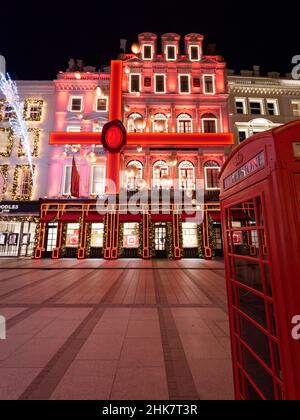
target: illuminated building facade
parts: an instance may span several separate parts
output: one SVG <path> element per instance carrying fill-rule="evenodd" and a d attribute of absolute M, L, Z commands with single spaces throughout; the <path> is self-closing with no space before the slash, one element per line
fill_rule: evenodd
<path fill-rule="evenodd" d="M 225 80 L 225 64 L 222 57 L 204 55 L 202 46 L 203 36 L 198 34 L 189 34 L 184 37 L 184 51 L 180 47 L 180 36 L 173 33 L 163 35 L 159 53 L 157 35 L 150 33 L 139 34 L 139 42 L 133 46 L 133 53 L 122 52 L 118 61 L 112 62 L 118 70 L 111 70 L 109 114 L 103 114 L 103 123 L 105 118 L 122 120 L 127 132 L 127 146 L 120 151 L 118 158 L 110 160 L 102 149 L 101 136 L 96 133 L 102 129 L 99 109 L 95 109 L 98 99 L 101 107 L 108 95 L 109 75 L 76 70 L 60 74 L 56 83 L 56 97 L 55 130 L 50 140 L 52 149 L 50 162 L 48 199 L 42 204 L 41 225 L 36 257 L 50 256 L 54 258 L 67 257 L 102 257 L 108 258 L 127 257 L 211 257 L 222 250 L 218 195 L 219 191 L 218 175 L 233 142 L 229 129 L 228 96 Z M 125 192 L 127 200 L 138 191 L 158 192 L 160 205 L 163 201 L 163 191 L 169 190 L 171 199 L 165 210 L 170 214 L 152 214 L 151 206 L 143 209 L 137 214 L 120 214 L 120 205 L 116 205 L 113 218 L 100 216 L 96 211 L 96 196 L 104 192 L 104 185 L 111 178 L 118 184 L 117 195 Z M 205 220 L 199 224 L 188 222 L 184 214 L 175 217 L 174 190 L 187 191 L 192 199 L 195 195 L 196 184 L 199 179 L 204 187 L 204 203 L 194 203 L 201 205 Z M 81 179 L 79 198 L 73 201 L 70 196 L 71 170 L 71 158 L 74 154 Z M 93 170 L 97 171 L 97 182 L 93 182 Z"/>
<path fill-rule="evenodd" d="M 24 115 L 28 128 L 34 172 L 37 182 L 33 185 L 32 178 L 25 153 L 19 139 L 12 132 L 9 121 L 12 116 L 13 111 L 4 98 L 0 96 L 0 256 L 29 256 L 33 254 L 35 239 L 36 227 L 40 212 L 40 204 L 39 199 L 47 195 L 48 176 L 49 142 L 49 134 L 53 129 L 54 97 L 54 87 L 51 81 L 18 81 L 17 85 L 20 97 L 24 104 Z"/>

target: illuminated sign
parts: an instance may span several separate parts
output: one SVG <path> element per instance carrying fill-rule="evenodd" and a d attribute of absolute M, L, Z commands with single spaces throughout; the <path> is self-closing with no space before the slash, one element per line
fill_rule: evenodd
<path fill-rule="evenodd" d="M 260 153 L 250 160 L 237 170 L 231 174 L 231 175 L 224 179 L 224 188 L 227 189 L 231 187 L 233 185 L 239 182 L 250 175 L 256 172 L 265 166 L 265 157 L 264 152 L 260 152 Z"/>
<path fill-rule="evenodd" d="M 298 158 L 300 158 L 300 142 L 294 142 L 293 144 L 294 156 Z"/>

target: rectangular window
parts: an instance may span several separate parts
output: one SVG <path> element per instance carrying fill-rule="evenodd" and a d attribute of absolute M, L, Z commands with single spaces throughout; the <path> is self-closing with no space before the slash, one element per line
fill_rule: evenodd
<path fill-rule="evenodd" d="M 103 165 L 96 165 L 91 167 L 91 182 L 90 193 L 93 195 L 99 195 L 104 193 L 105 189 L 105 166 Z"/>
<path fill-rule="evenodd" d="M 9 132 L 7 129 L 3 128 L 1 128 L 0 131 L 0 154 L 4 154 L 5 156 L 8 152 L 9 147 Z"/>
<path fill-rule="evenodd" d="M 165 75 L 161 75 L 157 74 L 155 76 L 155 93 L 165 93 L 166 89 L 165 88 Z"/>
<path fill-rule="evenodd" d="M 65 195 L 70 195 L 71 193 L 71 184 L 72 166 L 70 165 L 66 165 L 64 169 L 63 183 L 62 194 Z"/>
<path fill-rule="evenodd" d="M 103 248 L 104 234 L 104 224 L 102 223 L 92 223 L 91 234 L 91 239 L 90 246 L 93 248 Z"/>
<path fill-rule="evenodd" d="M 216 119 L 204 119 L 206 118 L 202 119 L 202 127 L 203 133 L 215 133 L 217 132 Z"/>
<path fill-rule="evenodd" d="M 212 75 L 204 75 L 203 77 L 204 93 L 207 94 L 213 94 L 215 93 L 215 89 L 214 76 Z"/>
<path fill-rule="evenodd" d="M 82 110 L 82 101 L 83 103 L 82 97 L 71 97 L 70 102 L 69 111 L 74 112 L 81 112 Z"/>
<path fill-rule="evenodd" d="M 166 56 L 167 60 L 172 61 L 176 60 L 176 46 L 174 45 L 167 45 L 166 48 Z"/>
<path fill-rule="evenodd" d="M 198 235 L 197 224 L 195 223 L 182 223 L 183 243 L 183 248 L 194 248 L 198 247 Z"/>
<path fill-rule="evenodd" d="M 236 113 L 239 114 L 246 114 L 247 112 L 246 107 L 246 103 L 245 99 L 236 98 L 235 101 Z"/>
<path fill-rule="evenodd" d="M 261 115 L 263 114 L 263 110 L 262 101 L 260 100 L 249 100 L 250 112 L 251 114 L 256 115 Z"/>
<path fill-rule="evenodd" d="M 180 133 L 191 133 L 192 131 L 192 121 L 191 119 L 187 120 L 182 120 L 184 119 L 177 121 L 177 131 Z"/>
<path fill-rule="evenodd" d="M 123 244 L 124 248 L 138 248 L 139 246 L 139 224 L 137 223 L 124 223 L 124 235 Z"/>
<path fill-rule="evenodd" d="M 267 103 L 267 109 L 268 115 L 273 116 L 278 116 L 279 114 L 279 109 L 278 102 L 275 98 L 275 100 L 269 100 L 268 98 Z"/>
<path fill-rule="evenodd" d="M 79 231 L 80 227 L 79 223 L 70 223 L 67 225 L 66 242 L 66 247 L 69 248 L 77 248 L 79 244 Z"/>
<path fill-rule="evenodd" d="M 190 93 L 190 76 L 188 75 L 179 75 L 179 92 L 182 93 Z"/>
<path fill-rule="evenodd" d="M 19 192 L 19 196 L 22 197 L 30 197 L 32 189 L 32 175 L 29 167 L 23 167 L 20 175 Z"/>
<path fill-rule="evenodd" d="M 247 135 L 247 130 L 245 129 L 239 129 L 238 132 L 238 138 L 240 143 L 244 141 L 245 139 L 246 141 Z"/>
<path fill-rule="evenodd" d="M 4 110 L 4 120 L 8 121 L 9 120 L 14 116 L 14 112 L 12 107 L 9 105 L 5 105 Z"/>
<path fill-rule="evenodd" d="M 189 49 L 189 54 L 191 62 L 192 61 L 199 61 L 200 59 L 200 47 L 196 45 L 191 45 Z"/>
<path fill-rule="evenodd" d="M 41 112 L 40 107 L 36 105 L 31 105 L 29 111 L 29 118 L 33 121 L 40 121 L 41 117 Z"/>
<path fill-rule="evenodd" d="M 292 101 L 292 110 L 293 116 L 300 117 L 300 101 Z"/>
<path fill-rule="evenodd" d="M 146 60 L 152 60 L 152 45 L 145 45 L 147 44 L 143 45 L 143 59 Z"/>
<path fill-rule="evenodd" d="M 205 184 L 206 190 L 216 190 L 220 189 L 218 177 L 220 172 L 220 168 L 218 167 L 205 167 Z"/>
<path fill-rule="evenodd" d="M 108 98 L 106 97 L 98 97 L 96 100 L 96 112 L 107 112 L 108 110 Z"/>
<path fill-rule="evenodd" d="M 130 74 L 130 82 L 129 86 L 130 90 L 130 93 L 139 92 L 140 92 L 141 88 L 141 75 L 139 74 Z"/>

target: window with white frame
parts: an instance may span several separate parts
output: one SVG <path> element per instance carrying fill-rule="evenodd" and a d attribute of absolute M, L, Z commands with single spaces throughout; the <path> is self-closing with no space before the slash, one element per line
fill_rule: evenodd
<path fill-rule="evenodd" d="M 131 113 L 127 118 L 127 131 L 130 132 L 143 132 L 143 129 L 138 129 L 135 127 L 134 120 L 138 118 L 142 118 L 143 120 L 143 116 L 139 113 Z"/>
<path fill-rule="evenodd" d="M 220 167 L 217 162 L 213 161 L 208 161 L 204 164 L 205 180 L 205 189 L 208 190 L 218 190 L 220 189 L 218 176 L 219 176 L 220 171 Z"/>
<path fill-rule="evenodd" d="M 153 46 L 150 44 L 144 44 L 142 50 L 142 54 L 143 60 L 152 60 L 153 56 Z"/>
<path fill-rule="evenodd" d="M 179 188 L 185 190 L 194 190 L 195 188 L 195 169 L 193 164 L 189 161 L 186 160 L 179 163 Z"/>
<path fill-rule="evenodd" d="M 250 113 L 254 115 L 260 115 L 264 114 L 263 100 L 261 99 L 249 99 L 249 103 Z"/>
<path fill-rule="evenodd" d="M 165 74 L 155 74 L 155 93 L 166 93 L 166 85 L 165 80 L 166 82 L 166 78 Z"/>
<path fill-rule="evenodd" d="M 239 143 L 240 143 L 247 139 L 248 135 L 248 130 L 246 129 L 240 129 L 239 127 L 238 131 L 238 135 Z"/>
<path fill-rule="evenodd" d="M 40 121 L 41 117 L 41 112 L 42 114 L 41 107 L 38 105 L 33 104 L 29 106 L 28 114 L 28 118 L 33 121 Z"/>
<path fill-rule="evenodd" d="M 8 121 L 9 120 L 14 116 L 14 112 L 13 107 L 9 106 L 11 105 L 6 104 L 5 106 L 4 104 L 4 120 Z"/>
<path fill-rule="evenodd" d="M 204 94 L 214 94 L 215 92 L 215 79 L 214 75 L 203 75 L 203 82 L 204 90 Z"/>
<path fill-rule="evenodd" d="M 167 45 L 166 48 L 166 59 L 169 61 L 175 61 L 177 58 L 176 50 L 176 46 L 174 45 Z"/>
<path fill-rule="evenodd" d="M 156 161 L 153 166 L 153 172 L 152 187 L 155 189 L 159 189 L 161 186 L 162 188 L 162 178 L 169 175 L 169 168 L 166 162 L 167 161 L 160 160 L 158 161 Z"/>
<path fill-rule="evenodd" d="M 91 168 L 91 175 L 90 190 L 90 194 L 93 195 L 99 195 L 104 193 L 105 191 L 105 166 L 103 165 L 93 165 Z"/>
<path fill-rule="evenodd" d="M 216 133 L 217 131 L 217 119 L 215 115 L 211 113 L 205 113 L 207 114 L 203 114 L 201 118 L 202 126 L 202 132 L 205 133 Z"/>
<path fill-rule="evenodd" d="M 153 120 L 153 132 L 167 132 L 168 130 L 168 119 L 166 115 L 162 113 L 156 113 Z"/>
<path fill-rule="evenodd" d="M 246 99 L 244 98 L 235 98 L 235 103 L 236 113 L 239 114 L 247 114 Z"/>
<path fill-rule="evenodd" d="M 70 195 L 71 193 L 71 184 L 72 170 L 72 166 L 70 165 L 65 165 L 64 170 L 63 176 L 62 193 L 64 195 Z"/>
<path fill-rule="evenodd" d="M 293 101 L 291 102 L 292 108 L 292 110 L 293 116 L 300 117 L 300 101 Z"/>
<path fill-rule="evenodd" d="M 183 74 L 179 75 L 179 93 L 190 93 L 190 75 L 186 74 Z"/>
<path fill-rule="evenodd" d="M 135 74 L 131 73 L 129 77 L 129 92 L 132 93 L 140 92 L 141 90 L 141 74 Z"/>
<path fill-rule="evenodd" d="M 127 167 L 134 167 L 136 170 L 136 174 L 132 173 L 126 174 L 126 186 L 127 190 L 129 190 L 134 191 L 138 189 L 140 184 L 139 184 L 141 179 L 143 179 L 143 166 L 141 162 L 137 160 L 133 160 L 128 162 Z"/>
<path fill-rule="evenodd" d="M 107 112 L 108 110 L 108 97 L 104 96 L 101 96 L 96 98 L 96 106 L 95 108 L 96 112 Z"/>
<path fill-rule="evenodd" d="M 83 109 L 83 98 L 78 96 L 72 96 L 70 99 L 69 107 L 69 111 L 72 112 L 81 112 Z"/>
<path fill-rule="evenodd" d="M 197 224 L 195 223 L 184 222 L 183 221 L 182 226 L 183 247 L 184 248 L 194 248 L 198 247 L 198 231 Z"/>
<path fill-rule="evenodd" d="M 189 55 L 190 61 L 199 61 L 200 59 L 200 46 L 196 45 L 190 45 L 189 48 Z"/>
<path fill-rule="evenodd" d="M 67 126 L 67 132 L 80 132 L 81 130 L 81 126 L 76 125 L 78 126 L 72 125 L 71 126 Z"/>
<path fill-rule="evenodd" d="M 280 115 L 279 108 L 278 100 L 276 99 L 267 99 L 266 102 L 267 107 L 267 111 L 268 115 L 272 116 L 276 116 Z"/>
<path fill-rule="evenodd" d="M 184 113 L 177 115 L 177 132 L 180 133 L 190 133 L 193 131 L 192 122 L 192 117 L 188 114 Z"/>

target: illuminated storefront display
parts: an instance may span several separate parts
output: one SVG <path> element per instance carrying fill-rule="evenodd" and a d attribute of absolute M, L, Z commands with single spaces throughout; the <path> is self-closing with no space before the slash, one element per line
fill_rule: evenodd
<path fill-rule="evenodd" d="M 139 224 L 137 223 L 124 223 L 124 248 L 138 248 L 139 244 Z"/>
<path fill-rule="evenodd" d="M 76 224 L 71 223 L 73 224 L 67 224 L 66 243 L 66 247 L 71 248 L 77 248 L 79 244 L 79 231 L 80 225 L 76 223 Z"/>
<path fill-rule="evenodd" d="M 91 233 L 91 244 L 90 242 L 91 247 L 96 248 L 103 248 L 104 232 L 104 224 L 102 223 L 94 223 L 92 224 Z"/>

